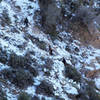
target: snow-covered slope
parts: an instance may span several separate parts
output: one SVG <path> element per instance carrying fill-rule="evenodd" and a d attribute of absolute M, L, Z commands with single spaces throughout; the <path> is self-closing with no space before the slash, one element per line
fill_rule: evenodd
<path fill-rule="evenodd" d="M 91 46 L 86 47 L 81 44 L 78 40 L 74 40 L 70 33 L 64 32 L 59 33 L 59 37 L 54 40 L 51 39 L 50 35 L 43 33 L 38 27 L 34 25 L 34 18 L 33 20 L 35 10 L 40 8 L 39 7 L 38 2 L 37 0 L 3 0 L 0 4 L 0 87 L 2 87 L 2 90 L 6 93 L 7 97 L 8 100 L 17 100 L 18 95 L 23 91 L 26 92 L 32 96 L 34 100 L 34 96 L 37 96 L 39 100 L 75 100 L 75 96 L 79 95 L 79 91 L 81 90 L 83 81 L 84 80 L 90 81 L 91 79 L 94 80 L 97 87 L 98 93 L 100 93 L 99 88 L 100 90 L 100 82 L 99 84 L 100 78 L 100 49 L 96 49 Z M 70 73 L 72 76 L 66 74 L 66 70 L 70 67 L 68 66 L 72 67 L 72 70 L 77 71 L 76 77 L 75 77 L 71 74 L 75 72 Z M 23 75 L 23 73 L 29 78 L 24 81 L 23 82 L 24 78 L 16 75 L 18 71 Z M 25 22 L 26 18 L 28 21 L 28 28 Z M 24 71 L 26 72 L 21 72 L 20 69 Z M 23 88 L 20 87 L 23 85 Z M 30 81 L 30 83 L 28 82 L 26 81 Z M 18 77 L 19 79 L 15 78 Z M 82 77 L 81 79 L 79 78 Z M 23 80 L 18 80 L 21 79 Z"/>

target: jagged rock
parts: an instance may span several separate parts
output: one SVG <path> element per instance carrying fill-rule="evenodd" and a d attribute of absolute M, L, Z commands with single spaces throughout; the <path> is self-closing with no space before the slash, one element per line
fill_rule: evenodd
<path fill-rule="evenodd" d="M 39 0 L 39 3 L 41 15 L 42 17 L 41 22 L 42 26 L 45 30 L 46 33 L 55 34 L 56 34 L 56 27 L 57 23 L 60 23 L 62 19 L 61 8 L 59 7 L 57 7 L 56 2 L 56 0 L 48 0 L 50 1 L 46 0 Z"/>
<path fill-rule="evenodd" d="M 91 22 L 90 21 L 89 15 L 86 9 L 89 9 L 87 8 L 83 8 L 81 7 L 78 11 L 77 13 L 76 11 L 76 16 L 72 17 L 71 21 L 69 23 L 69 29 L 71 32 L 75 37 L 77 39 L 84 43 L 87 43 L 91 40 L 92 36 L 89 31 L 88 28 L 87 23 Z M 87 18 L 88 16 L 88 20 Z"/>
<path fill-rule="evenodd" d="M 97 56 L 96 59 L 99 64 L 100 64 L 100 56 Z"/>
<path fill-rule="evenodd" d="M 22 67 L 25 68 L 30 65 L 31 58 L 29 61 L 29 57 L 25 56 L 27 57 L 19 56 L 17 54 L 13 53 L 11 53 L 9 58 L 8 65 L 13 67 L 14 68 Z"/>
<path fill-rule="evenodd" d="M 72 17 L 72 18 L 69 22 L 69 28 L 68 28 L 70 32 L 74 35 L 76 39 L 80 40 L 83 44 L 87 45 L 91 45 L 95 47 L 100 48 L 99 41 L 100 43 L 100 32 L 97 30 L 100 28 L 97 28 L 100 23 L 99 18 L 100 20 L 100 16 L 98 15 L 97 17 L 96 13 L 97 15 L 96 11 L 93 10 L 95 9 L 88 7 L 83 7 L 85 6 L 81 7 L 76 11 L 76 15 Z"/>
<path fill-rule="evenodd" d="M 38 71 L 34 68 L 30 66 L 26 69 L 29 70 L 29 71 L 35 78 L 38 74 Z"/>
<path fill-rule="evenodd" d="M 86 84 L 81 85 L 81 89 L 79 90 L 79 94 L 76 98 L 78 99 L 76 100 L 99 100 L 100 99 L 100 95 L 96 92 L 95 87 L 95 85 L 93 81 L 88 81 L 86 82 L 84 83 Z M 92 88 L 91 89 L 91 87 L 92 87 Z"/>
<path fill-rule="evenodd" d="M 27 92 L 23 92 L 19 94 L 18 99 L 19 100 L 31 100 L 32 97 L 30 97 L 32 96 L 26 93 Z"/>
<path fill-rule="evenodd" d="M 46 60 L 45 58 L 45 63 L 44 68 L 46 68 L 50 70 L 51 70 L 54 63 L 52 59 L 48 58 Z"/>
<path fill-rule="evenodd" d="M 8 60 L 8 55 L 6 51 L 1 48 L 0 49 L 0 62 L 4 64 L 6 64 Z"/>
<path fill-rule="evenodd" d="M 27 55 L 25 56 L 18 56 L 17 54 L 13 53 L 8 54 L 6 50 L 3 50 L 1 47 L 0 49 L 0 53 L 1 51 L 0 56 L 0 62 L 4 64 L 6 64 L 16 69 L 21 68 L 25 68 L 25 69 L 30 71 L 30 73 L 34 74 L 32 75 L 36 77 L 38 74 L 38 73 L 35 68 L 34 69 L 31 65 L 31 63 L 35 62 L 33 63 L 36 63 L 34 59 L 32 59 L 28 56 Z"/>
<path fill-rule="evenodd" d="M 54 98 L 52 99 L 55 100 L 66 100 L 63 98 L 61 98 L 57 96 Z"/>
<path fill-rule="evenodd" d="M 11 24 L 11 20 L 8 13 L 7 9 L 5 9 L 4 11 L 3 9 L 2 15 L 0 17 L 0 22 L 3 27 L 4 27 Z"/>
<path fill-rule="evenodd" d="M 52 84 L 49 83 L 45 81 L 42 81 L 40 85 L 37 87 L 36 92 L 38 94 L 42 94 L 48 96 L 54 96 L 53 89 L 53 88 Z"/>
<path fill-rule="evenodd" d="M 45 100 L 45 98 L 43 96 L 41 100 Z"/>
<path fill-rule="evenodd" d="M 32 73 L 31 75 L 28 71 L 21 69 L 6 69 L 1 72 L 5 79 L 9 79 L 8 80 L 12 82 L 10 83 L 12 83 L 19 87 L 20 88 L 25 88 L 33 84 L 33 78 Z"/>
<path fill-rule="evenodd" d="M 66 64 L 65 69 L 65 77 L 67 77 L 74 80 L 74 81 L 79 82 L 81 81 L 81 75 L 77 70 L 77 69 L 72 66 L 68 64 Z"/>
<path fill-rule="evenodd" d="M 88 27 L 88 28 L 92 35 L 93 37 L 91 42 L 90 40 L 90 44 L 94 46 L 96 48 L 100 48 L 100 15 L 99 15 L 95 17 Z"/>

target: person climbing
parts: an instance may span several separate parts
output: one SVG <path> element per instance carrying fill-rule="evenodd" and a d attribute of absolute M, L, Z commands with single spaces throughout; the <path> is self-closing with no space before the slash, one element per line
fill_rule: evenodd
<path fill-rule="evenodd" d="M 27 28 L 29 23 L 29 22 L 27 18 L 24 19 L 24 24 L 25 24 Z"/>

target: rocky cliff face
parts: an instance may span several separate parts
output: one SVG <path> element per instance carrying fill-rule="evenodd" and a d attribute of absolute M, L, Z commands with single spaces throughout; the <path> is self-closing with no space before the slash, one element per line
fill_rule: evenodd
<path fill-rule="evenodd" d="M 88 7 L 85 6 L 78 8 L 75 13 L 76 15 L 72 17 L 71 21 L 69 21 L 69 31 L 78 39 L 84 44 L 89 44 L 97 48 L 100 48 L 99 41 L 100 43 L 100 35 L 99 26 L 100 28 L 99 23 L 99 21 L 100 17 L 99 17 L 100 15 L 96 14 L 99 12 L 97 11 L 95 11 L 95 9 L 91 7 Z"/>
<path fill-rule="evenodd" d="M 2 0 L 0 3 L 0 100 L 100 100 L 100 51 L 99 46 L 100 48 L 99 39 L 100 35 L 99 24 L 100 15 L 99 14 L 99 2 L 95 0 L 90 7 L 90 2 L 85 0 L 84 3 L 82 1 L 81 3 L 76 0 L 46 0 Z"/>

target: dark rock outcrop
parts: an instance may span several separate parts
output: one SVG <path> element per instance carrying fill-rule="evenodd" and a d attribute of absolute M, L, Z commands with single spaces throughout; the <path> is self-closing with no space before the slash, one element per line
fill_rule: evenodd
<path fill-rule="evenodd" d="M 0 86 L 0 100 L 7 100 L 6 94 L 4 92 Z"/>
<path fill-rule="evenodd" d="M 52 84 L 49 83 L 45 81 L 42 81 L 40 85 L 37 87 L 36 92 L 38 94 L 42 94 L 50 97 L 54 96 L 53 89 L 53 88 Z"/>
<path fill-rule="evenodd" d="M 61 11 L 62 11 L 61 7 L 58 7 L 56 3 L 56 0 L 39 0 L 40 12 L 40 13 L 42 17 L 41 22 L 43 29 L 44 27 L 44 32 L 46 33 L 55 34 L 56 32 L 56 26 L 59 22 L 60 24 L 62 19 L 62 15 Z"/>
<path fill-rule="evenodd" d="M 65 77 L 67 77 L 74 80 L 74 81 L 79 82 L 81 81 L 81 75 L 77 70 L 76 68 L 68 64 L 66 64 L 65 69 Z"/>
<path fill-rule="evenodd" d="M 18 99 L 19 100 L 31 100 L 32 97 L 30 97 L 32 96 L 26 93 L 27 92 L 23 92 L 19 94 Z"/>
<path fill-rule="evenodd" d="M 10 82 L 14 84 L 20 88 L 26 88 L 31 85 L 33 85 L 33 81 L 34 83 L 33 79 L 33 75 L 31 74 L 27 71 L 23 69 L 6 69 L 1 72 L 2 73 L 2 77 L 4 77 L 4 78 L 9 80 Z"/>
<path fill-rule="evenodd" d="M 100 100 L 100 94 L 97 93 L 95 87 L 95 85 L 93 81 L 88 81 L 84 83 L 84 80 L 81 84 L 80 91 L 79 89 L 79 94 L 76 96 L 77 100 Z"/>
<path fill-rule="evenodd" d="M 31 100 L 40 100 L 38 96 L 34 96 Z"/>
<path fill-rule="evenodd" d="M 76 39 L 80 41 L 81 41 L 82 44 L 87 45 L 93 45 L 95 47 L 100 48 L 99 41 L 100 43 L 100 33 L 99 28 L 100 28 L 99 24 L 100 24 L 99 18 L 100 20 L 100 15 L 97 15 L 97 13 L 93 8 L 89 7 L 87 7 L 83 6 L 83 7 L 78 8 L 76 12 L 75 13 L 75 17 L 74 15 L 70 21 L 69 20 L 68 31 L 72 33 L 75 38 Z"/>

